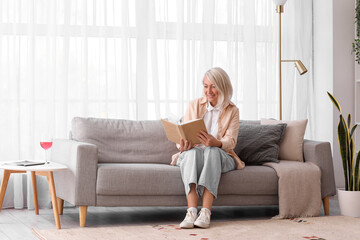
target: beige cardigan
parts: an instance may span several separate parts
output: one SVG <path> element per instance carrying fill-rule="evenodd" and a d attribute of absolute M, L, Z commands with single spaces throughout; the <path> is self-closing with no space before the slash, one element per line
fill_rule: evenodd
<path fill-rule="evenodd" d="M 238 133 L 239 127 L 239 111 L 237 107 L 230 101 L 225 103 L 218 120 L 218 134 L 217 138 L 222 142 L 222 149 L 228 153 L 234 160 L 238 169 L 241 169 L 245 167 L 245 165 L 235 153 L 233 150 L 235 147 L 237 140 Z M 207 110 L 207 100 L 205 96 L 201 98 L 197 99 L 190 102 L 184 117 L 183 117 L 182 121 L 185 122 L 196 119 L 203 118 Z M 172 160 L 171 165 L 176 165 L 177 160 L 180 154 L 180 151 L 172 156 Z"/>

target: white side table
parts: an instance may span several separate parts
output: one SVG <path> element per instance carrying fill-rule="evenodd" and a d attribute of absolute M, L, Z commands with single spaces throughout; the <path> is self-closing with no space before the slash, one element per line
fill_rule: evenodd
<path fill-rule="evenodd" d="M 37 193 L 36 179 L 36 175 L 42 176 L 46 176 L 49 186 L 50 193 L 53 209 L 54 216 L 57 229 L 61 228 L 58 209 L 57 202 L 56 194 L 53 176 L 53 171 L 58 171 L 68 169 L 65 165 L 53 162 L 51 162 L 45 165 L 25 166 L 16 166 L 0 164 L 0 169 L 4 169 L 3 179 L 2 179 L 0 191 L 0 212 L 1 210 L 10 174 L 15 173 L 26 173 L 27 171 L 31 171 L 33 190 L 34 196 L 35 214 L 38 215 L 39 213 Z"/>

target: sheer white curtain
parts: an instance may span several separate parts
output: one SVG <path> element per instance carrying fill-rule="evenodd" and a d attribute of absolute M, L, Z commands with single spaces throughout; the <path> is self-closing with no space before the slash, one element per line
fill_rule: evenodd
<path fill-rule="evenodd" d="M 1 135 L 0 142 L 1 161 L 23 159 L 43 159 L 45 154 L 38 144 L 41 133 L 49 130 L 55 138 L 66 138 L 70 130 L 71 119 L 75 116 L 132 119 L 136 120 L 157 119 L 172 114 L 180 116 L 184 113 L 188 101 L 202 95 L 202 78 L 205 71 L 214 66 L 220 66 L 229 73 L 234 87 L 233 100 L 240 109 L 241 119 L 259 119 L 263 117 L 278 118 L 278 17 L 272 0 L 0 0 L 0 107 L 1 111 L 0 122 Z M 284 101 L 284 119 L 310 118 L 309 129 L 313 128 L 312 101 L 312 0 L 288 0 L 283 17 L 283 57 L 289 59 L 301 59 L 309 70 L 309 74 L 299 77 L 292 66 L 283 65 Z M 31 181 L 27 175 L 18 175 L 10 179 L 4 207 L 32 207 Z M 40 206 L 48 206 L 49 200 L 47 185 L 45 179 L 38 179 Z"/>

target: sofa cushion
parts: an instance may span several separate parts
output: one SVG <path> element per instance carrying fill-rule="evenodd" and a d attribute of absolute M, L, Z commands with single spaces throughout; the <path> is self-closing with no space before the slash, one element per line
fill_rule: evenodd
<path fill-rule="evenodd" d="M 175 144 L 169 141 L 166 136 L 160 121 L 142 121 L 120 120 L 111 119 L 83 118 L 77 117 L 72 120 L 72 138 L 77 141 L 95 144 L 98 148 L 99 158 L 99 163 L 135 163 L 165 163 L 169 164 L 171 161 L 171 156 L 178 151 Z"/>
<path fill-rule="evenodd" d="M 128 164 L 98 164 L 97 190 L 97 194 L 104 195 L 181 195 L 185 194 L 184 188 L 179 167 L 171 166 L 167 164 Z"/>
<path fill-rule="evenodd" d="M 149 196 L 164 195 L 181 195 L 185 196 L 184 186 L 181 177 L 180 168 L 176 166 L 172 166 L 165 164 L 98 164 L 97 184 L 96 191 L 98 195 L 110 195 L 114 196 L 119 195 L 145 195 Z M 277 195 L 278 183 L 278 179 L 276 173 L 272 168 L 264 166 L 248 166 L 243 169 L 231 171 L 222 175 L 219 185 L 219 195 Z"/>
<path fill-rule="evenodd" d="M 241 120 L 239 121 L 240 125 L 243 124 L 247 124 L 260 125 L 261 124 L 260 120 Z"/>
<path fill-rule="evenodd" d="M 308 121 L 307 119 L 301 120 L 297 120 L 289 121 L 279 120 L 261 119 L 261 124 L 273 124 L 286 123 L 287 125 L 282 141 L 280 142 L 279 159 L 282 160 L 290 160 L 303 162 L 303 144 L 306 127 Z"/>
<path fill-rule="evenodd" d="M 248 165 L 260 165 L 266 162 L 278 162 L 279 144 L 284 134 L 286 128 L 286 124 L 268 125 L 246 124 L 242 123 L 239 127 L 239 132 L 237 140 L 237 144 L 234 151 L 240 158 L 243 161 Z"/>
<path fill-rule="evenodd" d="M 278 195 L 278 178 L 276 173 L 274 169 L 270 167 L 264 166 L 247 166 L 241 170 L 236 170 L 228 172 L 222 175 L 219 185 L 218 194 L 229 195 L 233 194 L 234 195 Z"/>

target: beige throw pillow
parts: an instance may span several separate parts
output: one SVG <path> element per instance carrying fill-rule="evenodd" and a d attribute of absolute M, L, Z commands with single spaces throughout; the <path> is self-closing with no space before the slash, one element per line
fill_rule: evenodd
<path fill-rule="evenodd" d="M 287 125 L 284 135 L 280 143 L 279 160 L 290 160 L 303 162 L 303 143 L 306 127 L 308 121 L 307 119 L 303 120 L 285 121 L 274 120 L 266 119 L 261 119 L 261 125 L 270 125 L 282 123 L 286 123 Z"/>

